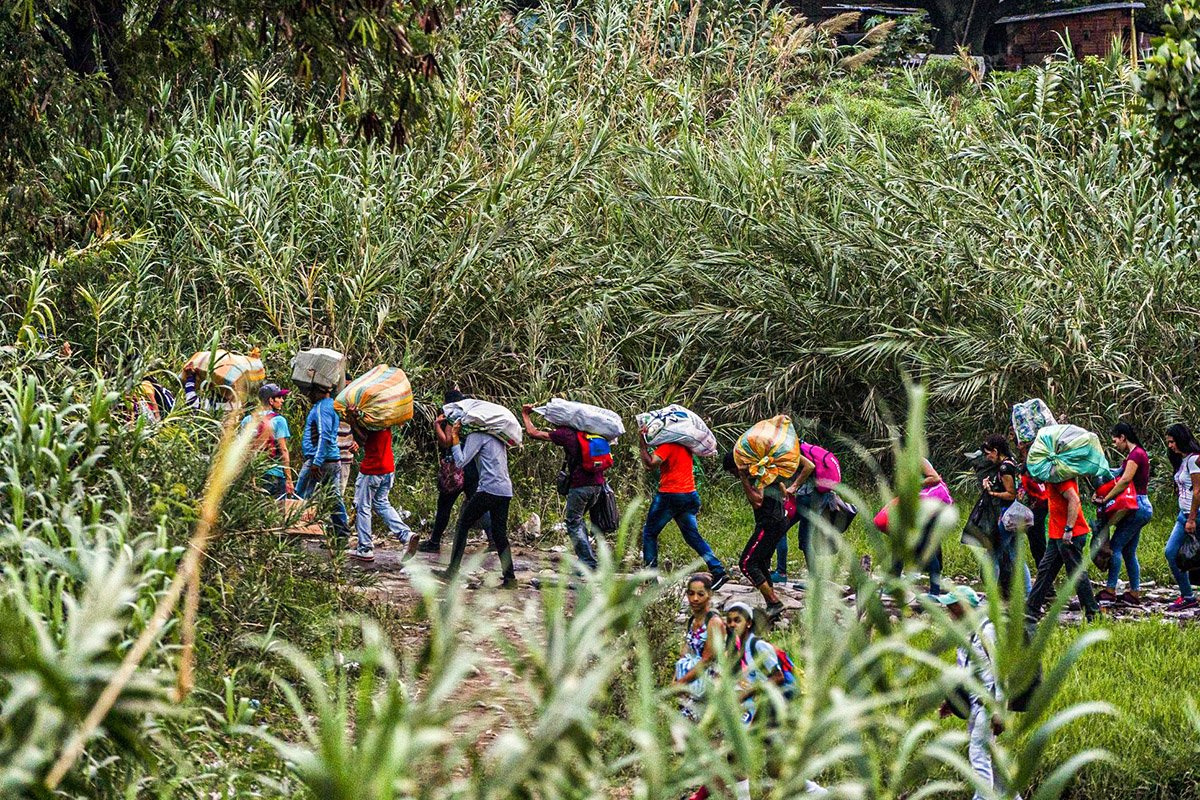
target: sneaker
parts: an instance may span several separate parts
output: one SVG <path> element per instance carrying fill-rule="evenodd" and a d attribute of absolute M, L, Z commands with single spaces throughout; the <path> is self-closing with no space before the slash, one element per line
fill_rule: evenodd
<path fill-rule="evenodd" d="M 1118 598 L 1114 589 L 1106 587 L 1096 593 L 1096 599 L 1098 603 L 1110 605 L 1116 603 Z"/>
<path fill-rule="evenodd" d="M 436 554 L 440 553 L 440 543 L 432 540 L 425 541 L 422 541 L 417 548 L 417 552 L 424 553 L 429 553 Z"/>
<path fill-rule="evenodd" d="M 1126 591 L 1120 595 L 1119 600 L 1121 603 L 1127 606 L 1138 607 L 1142 606 L 1144 602 L 1140 595 L 1140 592 Z"/>
<path fill-rule="evenodd" d="M 792 584 L 791 583 L 791 588 L 796 591 L 806 591 L 806 583 L 803 581 L 798 581 Z"/>
<path fill-rule="evenodd" d="M 349 552 L 348 554 L 351 559 L 364 562 L 373 562 L 375 558 L 373 549 L 360 548 L 356 547 Z"/>
<path fill-rule="evenodd" d="M 406 544 L 401 560 L 403 562 L 410 560 L 417 552 L 421 542 L 420 538 L 417 534 L 413 533 Z"/>
<path fill-rule="evenodd" d="M 712 587 L 712 591 L 716 591 L 726 584 L 729 580 L 729 576 L 727 572 L 722 572 L 714 576 Z"/>
<path fill-rule="evenodd" d="M 766 616 L 771 622 L 775 622 L 784 613 L 785 607 L 782 602 L 777 602 L 775 603 L 771 603 L 766 606 Z"/>
<path fill-rule="evenodd" d="M 779 585 L 787 583 L 787 574 L 776 571 L 772 571 L 768 576 L 770 581 L 773 585 Z"/>
<path fill-rule="evenodd" d="M 437 579 L 443 582 L 451 582 L 454 577 L 448 570 L 444 569 L 431 570 L 431 574 Z"/>
<path fill-rule="evenodd" d="M 505 579 L 502 581 L 499 588 L 507 590 L 514 590 L 520 587 L 516 577 Z"/>
<path fill-rule="evenodd" d="M 1175 613 L 1194 608 L 1200 605 L 1200 601 L 1193 597 L 1188 598 L 1180 597 L 1167 606 L 1166 613 Z"/>

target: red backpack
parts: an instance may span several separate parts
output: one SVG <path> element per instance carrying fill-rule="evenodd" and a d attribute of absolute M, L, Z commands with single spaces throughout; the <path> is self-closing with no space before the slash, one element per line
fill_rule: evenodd
<path fill-rule="evenodd" d="M 585 471 L 593 473 L 603 472 L 613 465 L 613 461 L 610 444 L 607 440 L 600 436 L 583 432 L 576 432 L 580 448 L 582 460 L 581 465 Z"/>
<path fill-rule="evenodd" d="M 280 445 L 273 432 L 272 420 L 279 415 L 274 410 L 268 410 L 263 416 L 259 423 L 256 435 L 256 438 L 264 452 L 268 453 L 272 459 L 278 459 L 280 456 Z"/>

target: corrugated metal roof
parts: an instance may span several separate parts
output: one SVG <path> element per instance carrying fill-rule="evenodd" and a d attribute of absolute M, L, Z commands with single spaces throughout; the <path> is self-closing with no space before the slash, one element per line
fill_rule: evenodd
<path fill-rule="evenodd" d="M 920 13 L 923 9 L 908 7 L 873 5 L 840 4 L 822 7 L 822 11 L 844 13 L 850 12 L 873 13 L 887 15 L 905 16 Z"/>
<path fill-rule="evenodd" d="M 1108 3 L 1086 6 L 1066 8 L 1050 11 L 1004 17 L 997 20 L 995 24 L 1005 24 L 1067 16 L 1071 16 L 1113 10 L 1127 10 L 1131 11 L 1145 8 L 1145 4 L 1141 2 L 1121 2 L 1119 3 Z"/>

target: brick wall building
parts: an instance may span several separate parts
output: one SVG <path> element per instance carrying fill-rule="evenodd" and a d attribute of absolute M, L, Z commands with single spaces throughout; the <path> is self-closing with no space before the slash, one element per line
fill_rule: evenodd
<path fill-rule="evenodd" d="M 1115 2 L 1029 14 L 1003 17 L 995 25 L 1002 30 L 1004 45 L 1003 61 L 1006 67 L 1014 69 L 1024 66 L 1037 65 L 1064 51 L 1068 41 L 1076 57 L 1105 56 L 1112 50 L 1114 38 L 1119 39 L 1121 48 L 1128 51 L 1134 30 L 1133 19 L 1134 12 L 1145 7 L 1142 2 Z"/>

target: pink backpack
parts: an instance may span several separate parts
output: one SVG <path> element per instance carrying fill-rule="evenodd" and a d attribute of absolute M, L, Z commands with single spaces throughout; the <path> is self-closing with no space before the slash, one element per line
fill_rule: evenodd
<path fill-rule="evenodd" d="M 837 484 L 841 482 L 842 476 L 839 460 L 834 454 L 818 445 L 802 442 L 800 446 L 801 452 L 804 456 L 815 464 L 815 479 L 818 492 L 825 493 L 832 491 Z"/>

